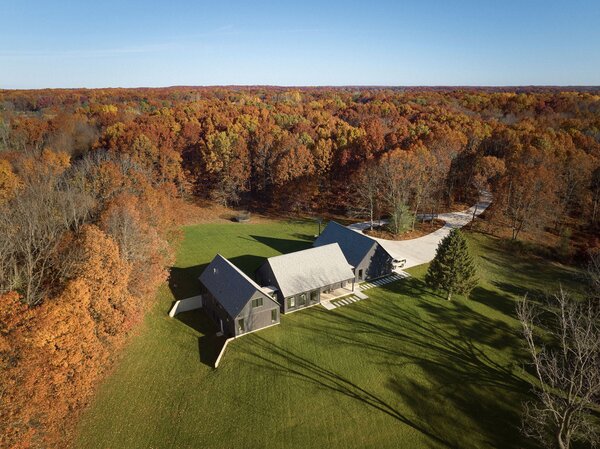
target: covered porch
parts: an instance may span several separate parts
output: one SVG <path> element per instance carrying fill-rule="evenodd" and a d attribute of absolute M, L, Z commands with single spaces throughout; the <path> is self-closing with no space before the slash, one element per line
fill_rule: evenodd
<path fill-rule="evenodd" d="M 344 286 L 336 289 L 325 292 L 326 291 L 322 291 L 320 295 L 321 303 L 329 302 L 338 298 L 350 295 L 355 293 L 354 286 L 354 281 Z"/>

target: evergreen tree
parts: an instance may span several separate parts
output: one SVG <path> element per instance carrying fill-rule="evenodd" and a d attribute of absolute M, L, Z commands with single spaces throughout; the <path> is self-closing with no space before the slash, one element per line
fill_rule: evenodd
<path fill-rule="evenodd" d="M 457 229 L 453 229 L 440 243 L 436 251 L 436 255 L 434 259 L 430 264 L 425 279 L 427 285 L 436 290 L 443 290 L 447 292 L 447 300 L 451 300 L 453 293 L 468 295 L 477 284 L 476 269 L 472 256 L 469 253 L 467 242 L 461 231 Z"/>

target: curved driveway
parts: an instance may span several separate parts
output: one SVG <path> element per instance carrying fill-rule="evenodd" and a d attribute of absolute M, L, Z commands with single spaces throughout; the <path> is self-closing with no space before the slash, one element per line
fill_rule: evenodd
<path fill-rule="evenodd" d="M 465 211 L 443 214 L 439 214 L 438 218 L 446 222 L 443 227 L 432 233 L 415 239 L 399 241 L 370 237 L 379 242 L 383 247 L 387 251 L 396 259 L 406 259 L 406 263 L 403 269 L 408 268 L 430 262 L 434 258 L 436 250 L 441 240 L 448 235 L 451 229 L 463 227 L 473 219 L 473 213 L 476 217 L 483 212 L 491 203 L 491 195 L 483 192 L 478 203 Z M 351 229 L 357 232 L 361 232 L 369 227 L 368 221 L 354 224 L 347 226 Z"/>

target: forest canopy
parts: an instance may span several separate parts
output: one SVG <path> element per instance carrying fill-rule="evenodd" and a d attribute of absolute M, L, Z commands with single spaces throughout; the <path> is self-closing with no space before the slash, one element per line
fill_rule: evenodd
<path fill-rule="evenodd" d="M 491 191 L 494 201 L 485 218 L 497 232 L 515 240 L 527 240 L 542 232 L 556 237 L 558 256 L 584 259 L 600 246 L 600 89 L 518 88 L 280 88 L 274 87 L 220 88 L 175 87 L 156 89 L 129 89 L 0 91 L 0 364 L 1 376 L 0 442 L 9 445 L 56 445 L 69 430 L 66 417 L 81 409 L 128 333 L 139 322 L 158 285 L 166 279 L 173 255 L 169 243 L 178 224 L 178 211 L 183 204 L 212 202 L 271 214 L 344 215 L 364 219 L 387 216 L 397 228 L 413 223 L 419 213 L 441 211 L 476 201 L 482 191 Z M 39 404 L 54 403 L 41 414 Z"/>

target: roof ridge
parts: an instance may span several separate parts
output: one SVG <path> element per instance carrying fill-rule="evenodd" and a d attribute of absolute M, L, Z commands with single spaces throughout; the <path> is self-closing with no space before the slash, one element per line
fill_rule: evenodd
<path fill-rule="evenodd" d="M 267 258 L 267 261 L 288 256 L 296 255 L 296 254 L 305 252 L 310 251 L 318 250 L 319 248 L 323 248 L 328 247 L 332 245 L 337 245 L 339 248 L 339 244 L 337 242 L 333 242 L 325 245 L 323 245 L 316 247 L 312 247 L 301 250 L 295 251 L 289 253 L 281 254 Z"/>

